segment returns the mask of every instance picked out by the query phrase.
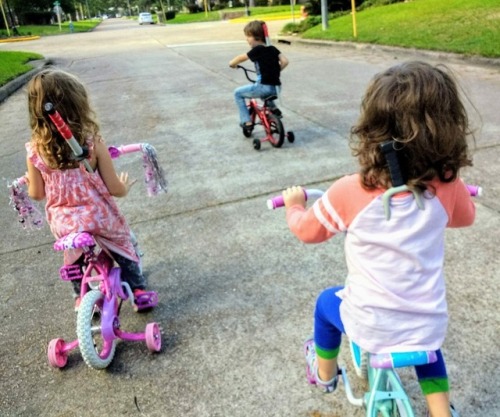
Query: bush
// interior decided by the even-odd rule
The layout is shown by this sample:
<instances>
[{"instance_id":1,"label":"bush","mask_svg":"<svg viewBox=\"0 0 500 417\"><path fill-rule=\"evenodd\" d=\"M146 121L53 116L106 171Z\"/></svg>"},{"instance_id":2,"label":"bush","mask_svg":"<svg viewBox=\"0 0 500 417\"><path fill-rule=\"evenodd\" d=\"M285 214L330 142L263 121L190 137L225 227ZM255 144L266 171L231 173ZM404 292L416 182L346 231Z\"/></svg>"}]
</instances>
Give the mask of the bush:
<instances>
[{"instance_id":1,"label":"bush","mask_svg":"<svg viewBox=\"0 0 500 417\"><path fill-rule=\"evenodd\" d=\"M22 23L25 25L49 25L53 16L53 12L27 12L22 15Z\"/></svg>"},{"instance_id":2,"label":"bush","mask_svg":"<svg viewBox=\"0 0 500 417\"><path fill-rule=\"evenodd\" d=\"M302 33L317 25L322 23L321 16L310 16L298 23L289 23L284 26L283 32L290 33Z\"/></svg>"},{"instance_id":3,"label":"bush","mask_svg":"<svg viewBox=\"0 0 500 417\"><path fill-rule=\"evenodd\" d=\"M195 4L190 4L186 6L190 14L191 13L198 13L202 11L203 10L199 5Z\"/></svg>"},{"instance_id":4,"label":"bush","mask_svg":"<svg viewBox=\"0 0 500 417\"><path fill-rule=\"evenodd\" d=\"M166 20L170 20L174 19L176 15L176 11L174 10L168 10L165 14L166 16Z\"/></svg>"}]
</instances>

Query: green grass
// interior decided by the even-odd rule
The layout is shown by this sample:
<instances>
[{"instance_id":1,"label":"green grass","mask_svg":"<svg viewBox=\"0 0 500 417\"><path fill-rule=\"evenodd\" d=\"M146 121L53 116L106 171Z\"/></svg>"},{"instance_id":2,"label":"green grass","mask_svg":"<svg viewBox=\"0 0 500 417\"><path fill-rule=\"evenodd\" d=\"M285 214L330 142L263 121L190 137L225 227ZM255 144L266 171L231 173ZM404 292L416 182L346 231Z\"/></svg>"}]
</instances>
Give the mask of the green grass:
<instances>
[{"instance_id":1,"label":"green grass","mask_svg":"<svg viewBox=\"0 0 500 417\"><path fill-rule=\"evenodd\" d=\"M66 34L70 33L69 22L65 22L61 24L61 32L58 24L48 25L27 25L18 27L18 30L21 36L44 36L53 35ZM74 28L74 32L87 32L95 28L101 21L96 19L94 20L86 20L75 22L73 22ZM6 30L0 30L0 38L6 38L7 34ZM11 36L13 35L11 30Z\"/></svg>"},{"instance_id":2,"label":"green grass","mask_svg":"<svg viewBox=\"0 0 500 417\"><path fill-rule=\"evenodd\" d=\"M28 52L6 51L0 51L0 86L5 84L9 81L26 72L27 72L33 68L28 63L29 61L44 58L40 55L35 53Z\"/></svg>"},{"instance_id":3,"label":"green grass","mask_svg":"<svg viewBox=\"0 0 500 417\"><path fill-rule=\"evenodd\" d=\"M178 24L183 23L204 22L221 20L221 14L225 12L244 12L246 8L228 8L218 11L214 11L194 13L178 13L175 18L171 20L167 20L166 24ZM291 7L288 5L286 6L255 7L250 8L250 19L266 20L266 17L271 18L275 15L287 13L291 13ZM293 8L297 18L300 12L300 5Z\"/></svg>"},{"instance_id":4,"label":"green grass","mask_svg":"<svg viewBox=\"0 0 500 417\"><path fill-rule=\"evenodd\" d=\"M346 15L329 21L329 28L323 32L321 24L303 33L302 38L358 42L417 48L420 49L445 51L468 55L478 55L486 57L500 57L500 0L414 0L409 2L397 3L381 7L373 7L356 13L357 31L357 38L353 37L352 15Z\"/></svg>"}]
</instances>

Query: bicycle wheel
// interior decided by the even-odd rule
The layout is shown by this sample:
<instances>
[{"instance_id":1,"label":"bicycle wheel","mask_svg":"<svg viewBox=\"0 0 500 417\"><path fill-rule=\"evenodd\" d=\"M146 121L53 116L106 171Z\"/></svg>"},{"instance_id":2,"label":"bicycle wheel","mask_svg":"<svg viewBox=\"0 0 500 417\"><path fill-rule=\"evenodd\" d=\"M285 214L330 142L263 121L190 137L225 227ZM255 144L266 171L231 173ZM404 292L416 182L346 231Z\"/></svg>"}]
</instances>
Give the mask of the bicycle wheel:
<instances>
[{"instance_id":1,"label":"bicycle wheel","mask_svg":"<svg viewBox=\"0 0 500 417\"><path fill-rule=\"evenodd\" d=\"M49 363L52 367L62 368L66 365L68 357L66 352L63 352L64 345L65 343L63 339L59 338L51 340L48 346L47 352Z\"/></svg>"},{"instance_id":2,"label":"bicycle wheel","mask_svg":"<svg viewBox=\"0 0 500 417\"><path fill-rule=\"evenodd\" d=\"M353 365L353 366L358 377L362 378L364 380L368 380L368 359L369 361L368 353L364 351L357 345L353 342L349 340L349 343Z\"/></svg>"},{"instance_id":3,"label":"bicycle wheel","mask_svg":"<svg viewBox=\"0 0 500 417\"><path fill-rule=\"evenodd\" d=\"M104 301L104 296L99 290L92 290L87 293L82 300L78 313L77 320L77 334L80 350L83 357L88 366L95 369L104 369L109 365L114 356L116 344L116 339L110 340L106 340L101 333L101 326L102 312Z\"/></svg>"},{"instance_id":4,"label":"bicycle wheel","mask_svg":"<svg viewBox=\"0 0 500 417\"><path fill-rule=\"evenodd\" d=\"M283 125L281 121L278 117L271 113L268 113L267 117L269 124L269 131L266 132L273 147L277 147L278 148L282 146L284 142L284 129Z\"/></svg>"}]
</instances>

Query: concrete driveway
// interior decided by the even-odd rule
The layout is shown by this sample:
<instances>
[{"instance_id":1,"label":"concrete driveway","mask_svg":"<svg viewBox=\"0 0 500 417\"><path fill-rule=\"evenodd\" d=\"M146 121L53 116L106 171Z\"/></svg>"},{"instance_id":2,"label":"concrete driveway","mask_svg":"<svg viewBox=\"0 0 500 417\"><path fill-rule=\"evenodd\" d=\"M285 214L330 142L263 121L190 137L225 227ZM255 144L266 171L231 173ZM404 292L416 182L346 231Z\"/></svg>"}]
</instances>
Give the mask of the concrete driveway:
<instances>
[{"instance_id":1,"label":"concrete driveway","mask_svg":"<svg viewBox=\"0 0 500 417\"><path fill-rule=\"evenodd\" d=\"M283 213L266 210L266 199L295 183L324 189L335 179L357 168L347 146L349 129L358 114L360 99L371 76L396 62L414 58L447 63L456 71L477 111L471 107L471 118L477 127L475 167L463 173L468 182L482 184L486 195L479 200L476 225L447 233L447 274L451 323L444 349L451 381L453 400L464 417L491 417L500 415L498 393L500 389L498 316L500 216L499 190L500 67L482 65L440 54L420 54L393 49L303 45L297 42L277 45L292 63L283 74L282 107L285 127L295 133L296 141L277 150L266 144L257 153L240 132L231 90L245 82L244 73L227 67L230 58L247 50L241 23L220 22L188 25L144 26L124 20L107 19L92 33L63 35L20 44L0 44L0 50L26 50L39 52L59 66L78 75L87 85L106 140L113 145L147 141L156 147L170 184L169 193L149 200L141 183L119 204L137 234L145 255L143 259L149 285L160 293L160 304L153 312L139 316L126 309L122 312L123 328L138 331L151 321L159 321L163 330L163 352L151 355L143 343L119 343L114 361L106 371L95 371L86 366L77 350L71 353L66 369L53 369L47 364L46 347L51 338L75 339L75 319L69 285L57 279L62 256L52 250L53 239L47 227L40 231L22 231L8 202L7 183L25 172L24 144L30 137L25 90L18 91L0 105L0 172L2 180L0 212L3 236L0 252L2 300L0 307L0 416L97 416L360 417L365 414L348 403L341 388L329 397L308 386L305 380L302 341L311 331L314 300L322 288L344 282L345 271L341 237L319 246L301 245L287 230ZM424 415L424 404L412 371L401 373L420 417ZM117 161L117 168L142 179L140 158L129 156ZM269 22L272 38L286 22ZM351 374L357 393L364 387ZM350 370L348 349L342 352Z\"/></svg>"}]
</instances>

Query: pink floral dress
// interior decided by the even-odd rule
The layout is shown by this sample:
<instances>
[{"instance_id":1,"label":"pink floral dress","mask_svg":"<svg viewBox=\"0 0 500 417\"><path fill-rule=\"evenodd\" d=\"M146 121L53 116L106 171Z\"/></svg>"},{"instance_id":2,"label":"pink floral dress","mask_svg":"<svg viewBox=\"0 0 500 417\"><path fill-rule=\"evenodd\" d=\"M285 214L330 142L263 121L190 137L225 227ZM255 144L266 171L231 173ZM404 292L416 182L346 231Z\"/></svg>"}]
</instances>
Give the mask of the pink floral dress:
<instances>
[{"instance_id":1,"label":"pink floral dress","mask_svg":"<svg viewBox=\"0 0 500 417\"><path fill-rule=\"evenodd\" d=\"M81 163L78 168L62 170L49 168L36 151L36 147L30 142L25 145L29 161L40 171L45 184L46 204L45 209L47 221L54 236L58 239L72 232L88 232L93 234L97 243L103 248L119 254L131 260L138 262L130 237L130 229L124 217L120 212L114 198L109 192L98 171L89 174ZM64 253L64 264L72 264L82 255L80 250L71 250Z\"/></svg>"}]
</instances>

